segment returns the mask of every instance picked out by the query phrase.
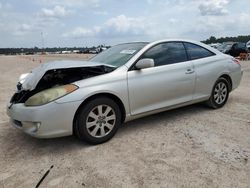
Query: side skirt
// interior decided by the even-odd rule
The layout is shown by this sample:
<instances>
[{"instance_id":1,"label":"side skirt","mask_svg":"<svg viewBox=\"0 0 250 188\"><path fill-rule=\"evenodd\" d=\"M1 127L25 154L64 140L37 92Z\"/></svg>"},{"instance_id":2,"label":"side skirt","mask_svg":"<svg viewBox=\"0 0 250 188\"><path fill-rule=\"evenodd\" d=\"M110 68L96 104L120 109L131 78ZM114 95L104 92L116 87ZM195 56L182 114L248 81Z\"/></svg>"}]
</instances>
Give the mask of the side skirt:
<instances>
[{"instance_id":1,"label":"side skirt","mask_svg":"<svg viewBox=\"0 0 250 188\"><path fill-rule=\"evenodd\" d=\"M128 114L127 115L125 119L125 122L131 121L136 119L144 117L150 115L155 114L166 111L174 109L181 107L187 106L190 105L201 102L203 102L209 99L209 98L206 97L204 98L205 97L194 100L179 104L166 107L150 111L134 115Z\"/></svg>"}]
</instances>

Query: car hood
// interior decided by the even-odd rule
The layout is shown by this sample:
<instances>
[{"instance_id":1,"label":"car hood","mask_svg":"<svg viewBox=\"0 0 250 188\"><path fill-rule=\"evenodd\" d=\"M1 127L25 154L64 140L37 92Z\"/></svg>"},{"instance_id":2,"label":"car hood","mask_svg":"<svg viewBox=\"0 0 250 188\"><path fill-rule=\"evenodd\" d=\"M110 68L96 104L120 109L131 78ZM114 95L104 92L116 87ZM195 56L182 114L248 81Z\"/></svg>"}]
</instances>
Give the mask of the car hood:
<instances>
[{"instance_id":1,"label":"car hood","mask_svg":"<svg viewBox=\"0 0 250 188\"><path fill-rule=\"evenodd\" d=\"M35 68L29 73L21 76L19 80L19 81L22 85L22 89L25 90L34 90L39 81L48 70L61 69L73 68L82 67L93 67L105 65L106 66L112 67L112 66L101 63L88 61L83 61L66 60L62 61L55 61L47 63L44 63Z\"/></svg>"}]
</instances>

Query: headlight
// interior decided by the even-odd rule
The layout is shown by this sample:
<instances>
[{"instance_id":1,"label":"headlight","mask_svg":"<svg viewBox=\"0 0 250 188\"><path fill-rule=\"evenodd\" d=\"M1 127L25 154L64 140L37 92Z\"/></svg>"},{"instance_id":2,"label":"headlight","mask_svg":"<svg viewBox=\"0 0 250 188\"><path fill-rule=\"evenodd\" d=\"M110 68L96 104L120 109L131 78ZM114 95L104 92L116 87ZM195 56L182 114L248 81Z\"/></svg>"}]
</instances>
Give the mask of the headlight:
<instances>
[{"instance_id":1,"label":"headlight","mask_svg":"<svg viewBox=\"0 0 250 188\"><path fill-rule=\"evenodd\" d=\"M68 84L68 85L61 86L53 88L48 89L40 92L32 96L25 102L25 106L37 106L41 105L46 104L57 99L66 95L74 91L79 88L77 86L72 84Z\"/></svg>"}]
</instances>

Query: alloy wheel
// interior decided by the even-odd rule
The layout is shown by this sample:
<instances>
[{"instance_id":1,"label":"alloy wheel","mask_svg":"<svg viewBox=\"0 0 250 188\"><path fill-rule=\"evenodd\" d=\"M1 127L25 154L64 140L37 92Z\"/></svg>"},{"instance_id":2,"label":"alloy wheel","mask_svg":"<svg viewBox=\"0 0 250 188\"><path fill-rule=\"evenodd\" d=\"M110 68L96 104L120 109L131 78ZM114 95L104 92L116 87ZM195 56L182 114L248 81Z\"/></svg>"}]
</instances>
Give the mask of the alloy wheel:
<instances>
[{"instance_id":1,"label":"alloy wheel","mask_svg":"<svg viewBox=\"0 0 250 188\"><path fill-rule=\"evenodd\" d=\"M107 105L99 105L95 107L89 112L89 113L86 120L86 127L89 134L94 137L99 138L103 137L109 134L112 130L113 129L116 122L116 116L115 112L113 108Z\"/></svg>"},{"instance_id":2,"label":"alloy wheel","mask_svg":"<svg viewBox=\"0 0 250 188\"><path fill-rule=\"evenodd\" d=\"M223 82L219 82L215 87L214 92L214 96L213 94L214 100L217 104L221 104L226 101L228 90L226 84Z\"/></svg>"}]
</instances>

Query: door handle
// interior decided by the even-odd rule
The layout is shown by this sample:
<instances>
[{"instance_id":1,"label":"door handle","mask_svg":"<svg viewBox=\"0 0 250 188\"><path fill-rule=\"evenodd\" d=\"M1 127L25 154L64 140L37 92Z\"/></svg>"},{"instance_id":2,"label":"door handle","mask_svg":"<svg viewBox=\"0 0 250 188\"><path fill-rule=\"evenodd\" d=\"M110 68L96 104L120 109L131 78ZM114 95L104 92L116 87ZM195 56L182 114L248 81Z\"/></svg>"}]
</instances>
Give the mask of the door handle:
<instances>
[{"instance_id":1,"label":"door handle","mask_svg":"<svg viewBox=\"0 0 250 188\"><path fill-rule=\"evenodd\" d=\"M194 70L190 68L189 67L186 71L186 74L190 74L194 73Z\"/></svg>"}]
</instances>

